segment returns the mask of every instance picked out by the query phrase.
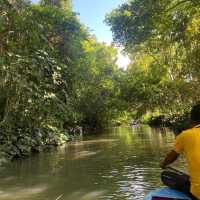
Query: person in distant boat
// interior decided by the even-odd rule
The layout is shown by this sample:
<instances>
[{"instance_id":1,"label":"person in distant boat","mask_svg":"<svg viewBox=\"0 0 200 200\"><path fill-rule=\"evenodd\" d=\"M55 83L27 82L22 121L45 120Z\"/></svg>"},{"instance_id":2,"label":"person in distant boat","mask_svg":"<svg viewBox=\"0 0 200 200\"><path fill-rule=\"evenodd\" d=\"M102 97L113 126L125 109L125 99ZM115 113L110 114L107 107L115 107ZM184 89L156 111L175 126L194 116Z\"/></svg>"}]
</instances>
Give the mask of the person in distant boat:
<instances>
[{"instance_id":1,"label":"person in distant boat","mask_svg":"<svg viewBox=\"0 0 200 200\"><path fill-rule=\"evenodd\" d=\"M200 200L200 104L199 104L195 106L194 106L191 111L191 128L188 129L183 131L176 137L176 141L173 150L169 153L161 164L161 168L165 169L165 168L176 160L179 156L179 155L183 153L186 158L186 159L188 166L189 173L190 179L190 191L194 197L194 199L198 199Z\"/></svg>"}]
</instances>

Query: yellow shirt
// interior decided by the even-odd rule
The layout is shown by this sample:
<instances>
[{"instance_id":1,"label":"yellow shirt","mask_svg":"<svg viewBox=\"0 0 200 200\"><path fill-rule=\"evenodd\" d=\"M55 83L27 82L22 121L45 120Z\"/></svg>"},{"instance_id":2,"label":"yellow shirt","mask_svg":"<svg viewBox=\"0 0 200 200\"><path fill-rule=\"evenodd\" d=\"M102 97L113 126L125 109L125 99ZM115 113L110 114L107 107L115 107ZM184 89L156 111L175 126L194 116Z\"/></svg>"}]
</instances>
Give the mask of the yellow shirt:
<instances>
[{"instance_id":1,"label":"yellow shirt","mask_svg":"<svg viewBox=\"0 0 200 200\"><path fill-rule=\"evenodd\" d=\"M178 154L183 153L184 153L185 156L188 164L188 168L190 176L191 186L191 193L199 199L200 199L200 125L182 132L179 136L177 136L175 145L174 149Z\"/></svg>"}]
</instances>

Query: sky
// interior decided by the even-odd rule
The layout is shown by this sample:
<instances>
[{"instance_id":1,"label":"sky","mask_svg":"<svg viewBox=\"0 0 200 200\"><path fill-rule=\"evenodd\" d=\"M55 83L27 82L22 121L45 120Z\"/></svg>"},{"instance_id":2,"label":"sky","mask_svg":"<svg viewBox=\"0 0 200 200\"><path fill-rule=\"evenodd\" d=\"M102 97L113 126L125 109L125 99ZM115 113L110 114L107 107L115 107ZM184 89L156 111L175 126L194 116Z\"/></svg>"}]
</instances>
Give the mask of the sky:
<instances>
[{"instance_id":1,"label":"sky","mask_svg":"<svg viewBox=\"0 0 200 200\"><path fill-rule=\"evenodd\" d=\"M81 22L82 22L88 27L91 32L91 33L95 34L98 40L98 41L102 42L111 43L112 41L112 34L109 27L104 23L105 16L106 14L111 12L114 8L117 8L120 4L124 2L124 0L73 0L73 7L74 11L79 13Z\"/></svg>"},{"instance_id":2,"label":"sky","mask_svg":"<svg viewBox=\"0 0 200 200\"><path fill-rule=\"evenodd\" d=\"M114 8L116 8L121 4L127 0L72 0L73 4L73 10L79 14L80 21L87 26L91 33L91 34L95 35L98 41L100 42L104 42L108 44L111 44L112 40L112 32L110 31L110 27L108 27L104 21L105 20L105 16L106 14L111 12ZM119 48L118 53L118 59L117 63L119 67L126 68L127 66L130 62L129 58L121 53L121 48ZM37 0L32 0L35 4L39 1Z\"/></svg>"},{"instance_id":3,"label":"sky","mask_svg":"<svg viewBox=\"0 0 200 200\"><path fill-rule=\"evenodd\" d=\"M80 21L86 25L89 29L92 34L94 34L99 42L104 42L108 44L111 44L112 40L112 33L109 26L107 26L105 22L104 22L106 14L110 13L113 9L118 7L121 4L127 0L73 0L73 10L78 13L79 13ZM121 53L122 48L118 48L118 56L117 65L122 68L126 69L128 65L130 62L129 57Z\"/></svg>"}]
</instances>

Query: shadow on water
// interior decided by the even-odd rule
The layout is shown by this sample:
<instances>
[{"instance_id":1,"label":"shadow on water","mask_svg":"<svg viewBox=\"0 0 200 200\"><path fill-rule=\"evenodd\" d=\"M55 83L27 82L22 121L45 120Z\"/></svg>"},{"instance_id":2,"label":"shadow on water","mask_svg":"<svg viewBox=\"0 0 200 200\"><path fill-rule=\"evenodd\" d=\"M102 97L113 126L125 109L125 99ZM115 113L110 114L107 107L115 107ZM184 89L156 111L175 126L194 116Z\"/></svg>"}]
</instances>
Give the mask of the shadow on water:
<instances>
[{"instance_id":1,"label":"shadow on water","mask_svg":"<svg viewBox=\"0 0 200 200\"><path fill-rule=\"evenodd\" d=\"M42 153L22 161L16 161L8 165L3 169L0 170L0 200L11 200L15 199L26 200L105 200L129 200L133 199L142 200L147 192L157 187L161 187L159 163L164 154L169 151L173 144L174 139L174 135L167 130L152 129L148 127L120 127L111 129L100 135L90 136L83 138L83 140L72 142L61 148L56 151L46 153ZM179 167L183 165L181 160L177 165Z\"/></svg>"}]
</instances>

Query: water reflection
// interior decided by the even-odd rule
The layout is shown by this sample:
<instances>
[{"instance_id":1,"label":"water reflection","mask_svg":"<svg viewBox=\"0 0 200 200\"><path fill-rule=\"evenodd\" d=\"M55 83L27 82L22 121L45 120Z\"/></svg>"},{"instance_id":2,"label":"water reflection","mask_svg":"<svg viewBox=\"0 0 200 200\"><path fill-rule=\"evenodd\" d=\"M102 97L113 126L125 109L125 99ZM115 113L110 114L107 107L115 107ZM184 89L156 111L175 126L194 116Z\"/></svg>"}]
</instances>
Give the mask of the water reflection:
<instances>
[{"instance_id":1,"label":"water reflection","mask_svg":"<svg viewBox=\"0 0 200 200\"><path fill-rule=\"evenodd\" d=\"M97 191L99 190L95 191L87 192L81 191L75 192L71 195L67 197L67 199L72 200L78 199L81 200L97 200L101 198L106 191Z\"/></svg>"},{"instance_id":2,"label":"water reflection","mask_svg":"<svg viewBox=\"0 0 200 200\"><path fill-rule=\"evenodd\" d=\"M167 130L158 130L147 127L121 127L108 130L105 134L90 137L80 141L73 142L55 151L34 156L26 160L13 162L0 171L0 200L26 199L31 200L96 200L100 199L107 200L126 200L133 199L142 200L147 192L161 185L159 164L160 160L171 147L174 140L174 135ZM183 165L181 160L177 165L178 168Z\"/></svg>"},{"instance_id":3,"label":"water reflection","mask_svg":"<svg viewBox=\"0 0 200 200\"><path fill-rule=\"evenodd\" d=\"M31 196L38 195L46 190L47 190L47 186L45 185L37 185L39 186L35 186L27 188L23 186L24 187L19 187L19 186L8 188L3 191L0 190L0 199L8 200L27 199Z\"/></svg>"},{"instance_id":4,"label":"water reflection","mask_svg":"<svg viewBox=\"0 0 200 200\"><path fill-rule=\"evenodd\" d=\"M78 151L80 152L76 152L74 155L72 160L81 159L96 155L97 154L101 152L102 151L91 152L93 151Z\"/></svg>"},{"instance_id":5,"label":"water reflection","mask_svg":"<svg viewBox=\"0 0 200 200\"><path fill-rule=\"evenodd\" d=\"M114 142L118 140L116 139L96 139L98 140L94 140L82 141L78 141L72 142L69 144L67 145L70 146L77 146L92 145L98 143L103 143Z\"/></svg>"}]
</instances>

